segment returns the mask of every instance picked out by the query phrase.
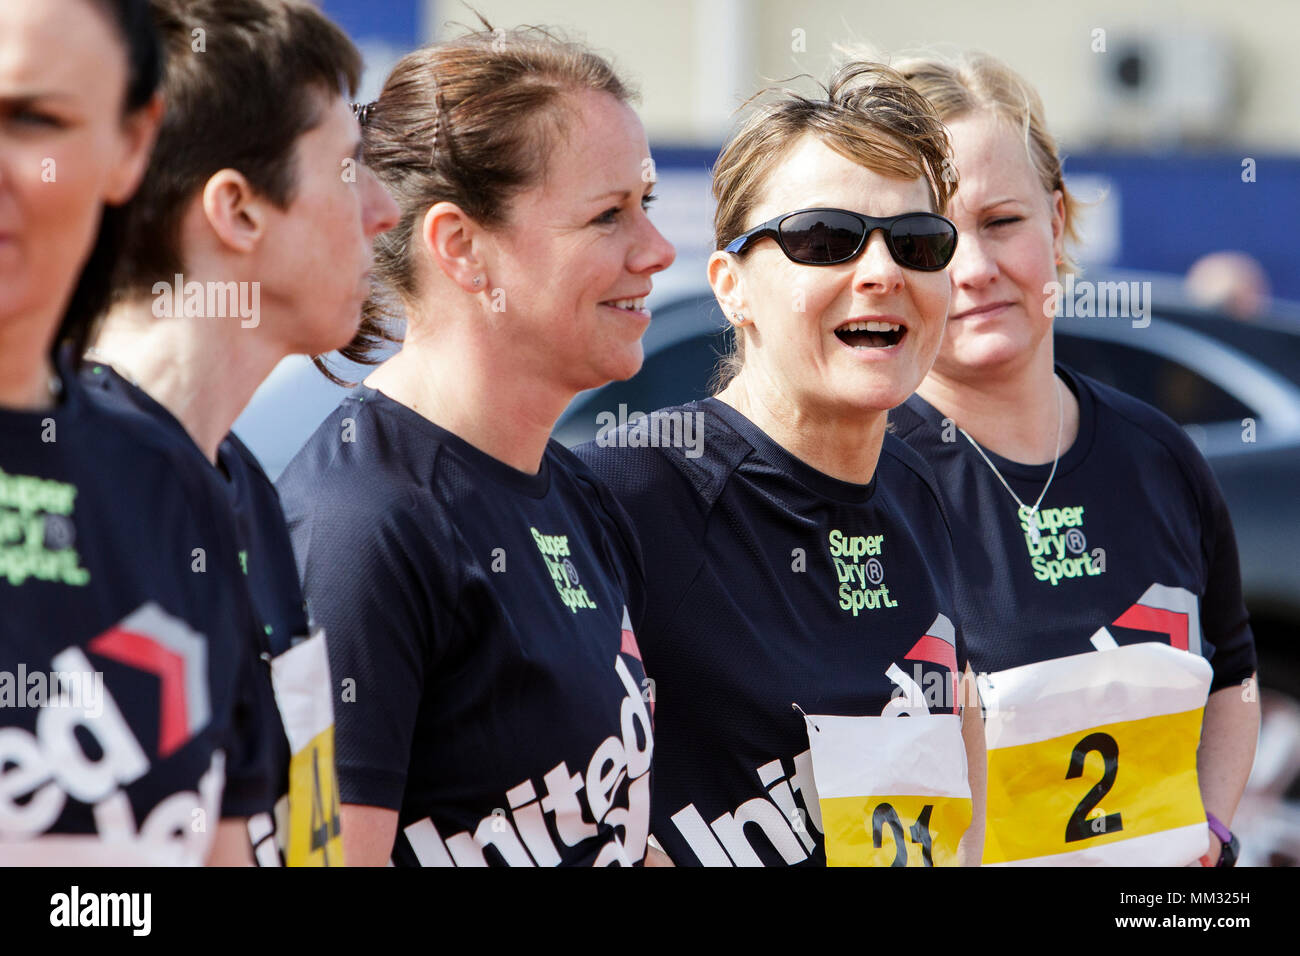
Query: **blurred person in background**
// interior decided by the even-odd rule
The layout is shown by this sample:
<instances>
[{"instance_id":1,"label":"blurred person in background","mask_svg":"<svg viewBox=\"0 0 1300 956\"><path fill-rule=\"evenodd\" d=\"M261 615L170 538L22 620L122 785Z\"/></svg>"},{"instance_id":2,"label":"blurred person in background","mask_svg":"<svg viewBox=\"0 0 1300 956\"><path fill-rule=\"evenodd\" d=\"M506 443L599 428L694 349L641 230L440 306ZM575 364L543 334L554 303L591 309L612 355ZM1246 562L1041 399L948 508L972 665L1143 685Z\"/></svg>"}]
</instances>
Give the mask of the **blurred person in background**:
<instances>
[{"instance_id":1,"label":"blurred person in background","mask_svg":"<svg viewBox=\"0 0 1300 956\"><path fill-rule=\"evenodd\" d=\"M953 545L933 475L918 455L886 431L886 413L915 391L939 349L950 293L945 272L958 235L943 213L953 186L943 175L950 156L947 136L931 106L888 67L858 62L845 67L813 98L782 90L752 113L724 148L714 168L715 246L707 277L736 337L714 397L654 413L642 423L577 449L631 514L644 548L647 592L644 617L634 621L656 691L658 749L654 782L653 833L677 865L979 865L983 818L983 736L978 703L962 707L966 652L953 594Z\"/></svg>"},{"instance_id":2,"label":"blurred person in background","mask_svg":"<svg viewBox=\"0 0 1300 956\"><path fill-rule=\"evenodd\" d=\"M145 413L183 450L199 457L234 514L240 566L257 615L258 650L270 660L269 672L287 724L294 712L292 700L314 700L311 721L275 735L279 756L280 827L264 816L249 822L258 862L276 863L278 841L292 864L341 864L336 787L328 741L332 695L322 638L308 639L308 623L289 536L276 490L250 451L229 431L257 388L286 355L319 355L347 344L358 329L373 259L370 240L396 221L396 205L361 162L360 130L348 102L361 74L361 57L347 36L310 4L281 0L153 0L152 7L167 58L161 90L167 108L146 176L127 210L126 243L115 274L112 309L101 324L82 376L96 400ZM329 839L308 841L310 815L320 807ZM289 789L291 753L311 771L295 775L300 787ZM196 30L204 35L202 50L193 47ZM266 726L279 719L273 705Z\"/></svg>"},{"instance_id":3,"label":"blurred person in background","mask_svg":"<svg viewBox=\"0 0 1300 956\"><path fill-rule=\"evenodd\" d=\"M944 491L956 543L962 619L988 711L989 790L985 863L1231 864L1231 821L1250 771L1258 727L1254 643L1242 597L1236 542L1225 503L1208 465L1183 430L1157 410L1053 362L1051 286L1071 265L1066 252L1077 214L1038 95L1022 78L992 56L968 54L948 60L935 54L903 59L894 65L933 103L951 132L960 184L951 209L962 239L948 271L953 295L943 346L919 392L890 417L899 434L932 464Z\"/></svg>"},{"instance_id":4,"label":"blurred person in background","mask_svg":"<svg viewBox=\"0 0 1300 956\"><path fill-rule=\"evenodd\" d=\"M653 185L649 148L627 84L593 51L537 28L492 31L492 27L417 50L398 62L376 102L364 108L365 160L397 199L401 219L376 245L378 290L361 333L344 354L371 362L375 344L397 337L390 323L405 320L403 348L369 375L322 424L279 479L311 616L328 634L332 678L347 688L338 709L337 754L347 860L361 865L640 865L647 855L653 739L643 666L629 619L643 587L637 540L624 515L586 467L549 434L576 393L633 375L640 366L652 276L671 265L675 252L646 216Z\"/></svg>"},{"instance_id":5,"label":"blurred person in background","mask_svg":"<svg viewBox=\"0 0 1300 956\"><path fill-rule=\"evenodd\" d=\"M163 108L157 91L163 57L145 0L0 0L0 608L0 671L10 678L0 699L0 761L6 784L0 796L0 865L162 865L251 862L245 820L270 806L269 758L259 720L251 612L238 574L228 508L206 493L203 469L168 442L141 416L104 409L91 402L75 373L76 359L105 300L125 229L121 208L141 180Z\"/></svg>"},{"instance_id":6,"label":"blurred person in background","mask_svg":"<svg viewBox=\"0 0 1300 956\"><path fill-rule=\"evenodd\" d=\"M1243 252L1231 251L1217 251L1199 258L1188 271L1185 282L1188 295L1194 303L1204 308L1219 311L1241 321L1248 321L1263 316L1266 312L1270 297L1270 286L1266 272L1257 260Z\"/></svg>"}]
</instances>

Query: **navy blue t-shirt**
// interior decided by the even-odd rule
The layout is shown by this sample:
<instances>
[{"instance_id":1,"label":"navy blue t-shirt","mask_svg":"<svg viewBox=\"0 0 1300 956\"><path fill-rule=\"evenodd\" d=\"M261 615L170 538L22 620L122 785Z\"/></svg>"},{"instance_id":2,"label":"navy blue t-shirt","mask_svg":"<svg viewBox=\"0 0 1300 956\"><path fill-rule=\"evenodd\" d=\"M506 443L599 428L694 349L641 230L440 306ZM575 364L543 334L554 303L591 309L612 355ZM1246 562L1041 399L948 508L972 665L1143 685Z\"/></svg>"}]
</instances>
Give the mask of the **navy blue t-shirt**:
<instances>
[{"instance_id":1,"label":"navy blue t-shirt","mask_svg":"<svg viewBox=\"0 0 1300 956\"><path fill-rule=\"evenodd\" d=\"M212 467L180 421L164 406L104 362L87 362L81 367L82 380L93 400L109 407L139 412L157 425L160 434L174 442L178 454L195 457L209 481L210 491L228 504L238 551L238 563L255 617L257 657L253 672L265 753L274 779L277 798L288 794L290 749L277 706L267 661L309 635L306 611L288 532L277 493L255 457L233 433L228 434L218 448L217 468ZM274 865L282 861L275 849L275 814L267 813L250 822L250 835L258 865Z\"/></svg>"},{"instance_id":2,"label":"navy blue t-shirt","mask_svg":"<svg viewBox=\"0 0 1300 956\"><path fill-rule=\"evenodd\" d=\"M279 479L313 624L324 628L336 688L336 756L342 802L396 809L399 814L393 861L399 865L558 865L642 861L648 828L652 738L644 675L627 608L630 593L640 590L639 548L617 506L572 453L552 441L535 476L513 469L374 389L359 387L326 419Z\"/></svg>"},{"instance_id":3,"label":"navy blue t-shirt","mask_svg":"<svg viewBox=\"0 0 1300 956\"><path fill-rule=\"evenodd\" d=\"M656 412L647 422L575 449L627 510L643 545L646 582L645 611L636 628L656 695L657 741L652 831L677 865L825 865L824 841L807 810L812 772L805 724L794 704L810 715L879 716L901 687L887 673L894 665L932 697L931 713L956 713L953 680L966 665L951 594L952 544L941 504L925 462L898 440L887 435L871 484L849 484L821 473L785 450L739 412L715 398Z\"/></svg>"},{"instance_id":4,"label":"navy blue t-shirt","mask_svg":"<svg viewBox=\"0 0 1300 956\"><path fill-rule=\"evenodd\" d=\"M138 413L108 409L90 401L75 375L64 372L61 402L49 412L0 411L0 769L0 859L28 861L19 845L39 839L45 863L202 862L218 816L235 818L266 811L272 802L269 760L260 732L251 609L238 575L228 508L210 493L201 465Z\"/></svg>"},{"instance_id":5,"label":"navy blue t-shirt","mask_svg":"<svg viewBox=\"0 0 1300 956\"><path fill-rule=\"evenodd\" d=\"M1254 643L1242 597L1238 555L1230 518L1217 483L1202 455L1181 428L1159 411L1114 389L1058 365L1057 372L1078 398L1078 438L1062 455L1035 521L1037 543L1011 495L953 422L916 394L890 414L896 433L932 464L949 509L960 571L959 606L975 670L986 673L1095 650L1093 638L1103 627L1118 645L1160 640L1205 656L1214 670L1212 691L1239 683L1255 670ZM1027 506L1037 500L1051 472L1051 464L1025 465L985 452Z\"/></svg>"},{"instance_id":6,"label":"navy blue t-shirt","mask_svg":"<svg viewBox=\"0 0 1300 956\"><path fill-rule=\"evenodd\" d=\"M234 519L236 540L239 546L239 563L245 578L264 639L264 649L276 657L308 635L306 609L281 504L274 486L251 451L232 432L220 443L215 478L226 496ZM133 407L155 419L179 443L202 455L182 425L166 408L104 363L86 362L81 374L93 397L112 405Z\"/></svg>"}]
</instances>

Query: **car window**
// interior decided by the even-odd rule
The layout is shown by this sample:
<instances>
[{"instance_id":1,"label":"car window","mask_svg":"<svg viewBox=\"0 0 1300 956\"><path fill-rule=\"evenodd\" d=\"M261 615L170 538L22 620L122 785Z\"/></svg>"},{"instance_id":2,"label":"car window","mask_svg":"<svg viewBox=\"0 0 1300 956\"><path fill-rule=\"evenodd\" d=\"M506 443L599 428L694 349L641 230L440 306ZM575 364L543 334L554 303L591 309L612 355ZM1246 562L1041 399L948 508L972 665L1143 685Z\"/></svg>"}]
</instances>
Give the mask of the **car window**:
<instances>
[{"instance_id":1,"label":"car window","mask_svg":"<svg viewBox=\"0 0 1300 956\"><path fill-rule=\"evenodd\" d=\"M1255 413L1235 397L1187 366L1152 352L1113 342L1084 338L1058 332L1055 338L1056 356L1059 361L1073 369L1127 393L1158 408L1181 425L1238 421Z\"/></svg>"}]
</instances>

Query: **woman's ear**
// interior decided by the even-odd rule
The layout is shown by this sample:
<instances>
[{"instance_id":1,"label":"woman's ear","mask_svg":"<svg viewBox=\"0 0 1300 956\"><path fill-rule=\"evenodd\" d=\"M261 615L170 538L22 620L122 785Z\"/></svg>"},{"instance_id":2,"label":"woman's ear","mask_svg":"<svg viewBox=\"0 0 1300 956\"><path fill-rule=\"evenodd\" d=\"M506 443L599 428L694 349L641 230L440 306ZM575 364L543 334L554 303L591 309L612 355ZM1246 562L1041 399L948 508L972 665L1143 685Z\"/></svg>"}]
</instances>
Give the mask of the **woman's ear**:
<instances>
[{"instance_id":1,"label":"woman's ear","mask_svg":"<svg viewBox=\"0 0 1300 956\"><path fill-rule=\"evenodd\" d=\"M1057 188L1051 196L1051 212L1053 248L1055 261L1058 265L1064 263L1065 225L1065 208L1063 191Z\"/></svg>"},{"instance_id":2,"label":"woman's ear","mask_svg":"<svg viewBox=\"0 0 1300 956\"><path fill-rule=\"evenodd\" d=\"M436 266L466 292L473 294L486 291L492 286L487 276L481 248L482 230L456 203L441 201L428 208L421 224L420 238L426 254Z\"/></svg>"},{"instance_id":3,"label":"woman's ear","mask_svg":"<svg viewBox=\"0 0 1300 956\"><path fill-rule=\"evenodd\" d=\"M103 199L106 204L116 206L126 203L137 189L146 171L163 114L163 101L160 94L155 94L146 105L127 114L123 118L116 145L118 157L105 185Z\"/></svg>"},{"instance_id":4,"label":"woman's ear","mask_svg":"<svg viewBox=\"0 0 1300 956\"><path fill-rule=\"evenodd\" d=\"M739 262L733 254L720 251L716 251L710 256L707 267L707 278L715 296L723 310L727 320L735 329L752 323L753 319L749 312L744 287L744 279Z\"/></svg>"},{"instance_id":5,"label":"woman's ear","mask_svg":"<svg viewBox=\"0 0 1300 956\"><path fill-rule=\"evenodd\" d=\"M230 167L215 172L206 182L201 196L202 212L210 228L224 246L237 252L246 253L253 251L262 238L266 227L265 200L258 196L243 174Z\"/></svg>"}]
</instances>

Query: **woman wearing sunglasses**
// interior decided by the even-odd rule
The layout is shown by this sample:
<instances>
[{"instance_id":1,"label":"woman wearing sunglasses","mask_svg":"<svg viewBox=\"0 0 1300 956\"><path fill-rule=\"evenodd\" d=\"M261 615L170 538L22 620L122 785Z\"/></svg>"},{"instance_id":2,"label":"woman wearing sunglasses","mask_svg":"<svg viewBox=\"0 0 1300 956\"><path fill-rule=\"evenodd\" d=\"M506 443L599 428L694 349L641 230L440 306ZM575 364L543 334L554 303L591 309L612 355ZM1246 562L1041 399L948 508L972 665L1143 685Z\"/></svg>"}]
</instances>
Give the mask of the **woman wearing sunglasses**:
<instances>
[{"instance_id":1,"label":"woman wearing sunglasses","mask_svg":"<svg viewBox=\"0 0 1300 956\"><path fill-rule=\"evenodd\" d=\"M1052 324L1076 213L1037 95L1023 79L990 56L969 55L953 61L932 57L902 62L898 68L934 104L950 130L961 185L952 208L962 241L948 270L953 296L944 342L933 369L914 397L891 416L898 433L933 465L946 497L961 577L960 610L989 716L988 863L1181 864L1230 860L1233 840L1228 828L1251 767L1258 723L1253 641L1243 601L1235 540L1224 501L1206 462L1181 429L1154 408L1054 363Z\"/></svg>"},{"instance_id":2,"label":"woman wearing sunglasses","mask_svg":"<svg viewBox=\"0 0 1300 956\"><path fill-rule=\"evenodd\" d=\"M956 246L956 229L940 215L953 187L941 175L949 147L931 107L888 68L862 63L837 72L821 99L783 93L756 111L724 149L715 167L716 240L707 275L734 332L737 352L726 362L724 387L712 398L666 410L579 450L633 517L646 556L646 611L635 627L655 689L657 743L652 830L677 865L939 864L980 859L982 732L977 709L957 700L966 657L950 594L952 541L925 462L886 432L886 413L909 396L930 367L939 345L950 293L944 269ZM679 442L683 423L698 423L703 444Z\"/></svg>"}]
</instances>

